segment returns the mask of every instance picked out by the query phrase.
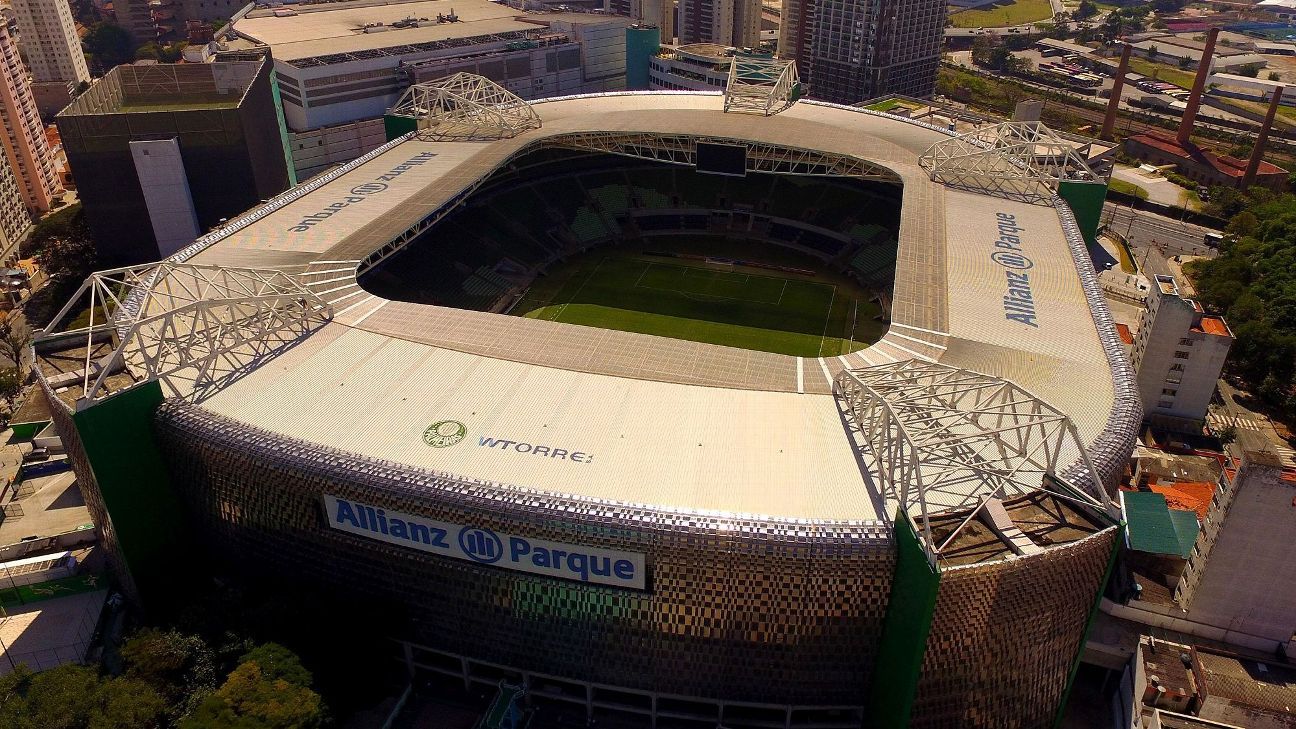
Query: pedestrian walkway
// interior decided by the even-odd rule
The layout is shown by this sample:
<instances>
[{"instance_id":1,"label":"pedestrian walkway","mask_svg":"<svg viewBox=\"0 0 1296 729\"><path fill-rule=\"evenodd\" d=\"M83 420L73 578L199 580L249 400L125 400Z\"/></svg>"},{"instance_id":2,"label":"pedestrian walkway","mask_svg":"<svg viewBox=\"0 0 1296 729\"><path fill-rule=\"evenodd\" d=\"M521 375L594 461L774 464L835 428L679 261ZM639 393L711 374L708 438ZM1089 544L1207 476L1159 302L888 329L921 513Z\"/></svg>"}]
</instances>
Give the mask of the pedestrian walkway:
<instances>
[{"instance_id":1,"label":"pedestrian walkway","mask_svg":"<svg viewBox=\"0 0 1296 729\"><path fill-rule=\"evenodd\" d=\"M1249 431L1263 434L1268 442L1267 448L1276 452L1286 465L1296 464L1296 451L1281 441L1277 436L1272 425L1268 420L1248 417L1221 410L1213 410L1207 414L1207 420L1211 428L1217 433L1225 427L1231 426L1240 431Z\"/></svg>"}]
</instances>

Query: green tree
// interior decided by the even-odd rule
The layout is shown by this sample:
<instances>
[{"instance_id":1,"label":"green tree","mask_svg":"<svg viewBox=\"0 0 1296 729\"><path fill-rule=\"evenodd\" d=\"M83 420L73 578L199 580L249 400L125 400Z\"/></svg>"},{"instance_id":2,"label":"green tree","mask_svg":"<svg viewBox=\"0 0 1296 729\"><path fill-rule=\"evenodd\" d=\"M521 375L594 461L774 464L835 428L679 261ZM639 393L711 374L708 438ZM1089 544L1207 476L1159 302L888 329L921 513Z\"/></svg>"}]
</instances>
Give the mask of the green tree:
<instances>
[{"instance_id":1,"label":"green tree","mask_svg":"<svg viewBox=\"0 0 1296 729\"><path fill-rule=\"evenodd\" d=\"M1234 71L1236 74L1253 78L1258 77L1259 73L1263 68L1263 64L1259 63L1253 63L1242 66Z\"/></svg>"},{"instance_id":2,"label":"green tree","mask_svg":"<svg viewBox=\"0 0 1296 729\"><path fill-rule=\"evenodd\" d=\"M97 75L104 75L115 66L130 62L134 56L134 44L129 32L117 25L105 22L97 22L92 25L82 39L83 47L92 70Z\"/></svg>"},{"instance_id":3,"label":"green tree","mask_svg":"<svg viewBox=\"0 0 1296 729\"><path fill-rule=\"evenodd\" d=\"M216 687L217 673L211 649L200 637L171 630L166 632L152 627L138 632L121 647L121 654L126 677L140 681L154 688L164 699L173 719L188 714Z\"/></svg>"},{"instance_id":4,"label":"green tree","mask_svg":"<svg viewBox=\"0 0 1296 729\"><path fill-rule=\"evenodd\" d=\"M1073 14L1074 19L1082 20L1096 15L1099 11L1097 5L1090 0L1081 0L1080 4Z\"/></svg>"},{"instance_id":5,"label":"green tree","mask_svg":"<svg viewBox=\"0 0 1296 729\"><path fill-rule=\"evenodd\" d=\"M311 729L324 723L325 714L320 696L308 687L297 685L283 678L270 678L256 661L248 661L239 665L217 691L206 698L194 713L180 722L179 729Z\"/></svg>"},{"instance_id":6,"label":"green tree","mask_svg":"<svg viewBox=\"0 0 1296 729\"><path fill-rule=\"evenodd\" d=\"M240 658L239 663L256 662L260 667L265 678L271 680L284 680L296 686L310 687L313 681L311 673L301 665L299 657L290 650L279 644L271 642L260 645L247 652Z\"/></svg>"},{"instance_id":7,"label":"green tree","mask_svg":"<svg viewBox=\"0 0 1296 729\"><path fill-rule=\"evenodd\" d=\"M141 682L123 678L104 679L91 667L68 664L34 675L23 665L0 680L0 727L7 729L115 729L122 727L157 729L165 725L165 703L154 689Z\"/></svg>"},{"instance_id":8,"label":"green tree","mask_svg":"<svg viewBox=\"0 0 1296 729\"><path fill-rule=\"evenodd\" d=\"M21 393L24 382L23 371L16 367L2 367L0 370L0 398L13 402L17 396Z\"/></svg>"}]
</instances>

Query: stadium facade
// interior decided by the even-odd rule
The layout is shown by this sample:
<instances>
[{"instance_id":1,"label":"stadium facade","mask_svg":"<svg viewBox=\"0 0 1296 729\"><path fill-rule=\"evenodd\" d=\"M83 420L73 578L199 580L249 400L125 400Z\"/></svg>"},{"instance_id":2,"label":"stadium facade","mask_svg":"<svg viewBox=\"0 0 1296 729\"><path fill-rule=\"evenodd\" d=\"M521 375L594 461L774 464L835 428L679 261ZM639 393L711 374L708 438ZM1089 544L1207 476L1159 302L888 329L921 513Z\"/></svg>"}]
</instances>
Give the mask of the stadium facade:
<instances>
[{"instance_id":1,"label":"stadium facade","mask_svg":"<svg viewBox=\"0 0 1296 729\"><path fill-rule=\"evenodd\" d=\"M771 113L743 113L737 94L626 93L523 102L480 79L431 87L388 128L413 127L371 154L268 202L158 265L98 273L82 289L113 315L70 333L53 326L35 342L40 374L123 590L145 603L158 599L189 543L229 568L361 594L400 610L391 628L412 673L486 684L523 682L533 698L659 726L1042 727L1055 722L1119 540L1120 525L1108 495L1129 454L1140 415L1136 390L1069 205L1091 206L1095 184L1049 168L1068 156L1040 134L968 140L899 117L786 97ZM471 198L478 184L522 154L555 147L694 165L699 144L743 146L748 170L779 174L844 176L903 185L889 329L880 342L844 357L802 358L387 299L368 293L357 280Z\"/></svg>"}]
</instances>

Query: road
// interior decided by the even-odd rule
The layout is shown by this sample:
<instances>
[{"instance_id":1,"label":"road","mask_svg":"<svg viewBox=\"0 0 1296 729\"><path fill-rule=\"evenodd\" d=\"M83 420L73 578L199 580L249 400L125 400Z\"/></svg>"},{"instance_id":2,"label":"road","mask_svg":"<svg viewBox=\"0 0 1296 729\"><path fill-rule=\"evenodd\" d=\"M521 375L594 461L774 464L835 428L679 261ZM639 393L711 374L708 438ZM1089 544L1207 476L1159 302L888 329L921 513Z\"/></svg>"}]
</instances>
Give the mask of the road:
<instances>
[{"instance_id":1,"label":"road","mask_svg":"<svg viewBox=\"0 0 1296 729\"><path fill-rule=\"evenodd\" d=\"M1186 255L1214 256L1216 251L1205 245L1205 234L1215 232L1211 229L1148 212L1136 210L1109 202L1104 205L1102 221L1111 230L1127 238L1133 248L1157 247L1165 256Z\"/></svg>"}]
</instances>

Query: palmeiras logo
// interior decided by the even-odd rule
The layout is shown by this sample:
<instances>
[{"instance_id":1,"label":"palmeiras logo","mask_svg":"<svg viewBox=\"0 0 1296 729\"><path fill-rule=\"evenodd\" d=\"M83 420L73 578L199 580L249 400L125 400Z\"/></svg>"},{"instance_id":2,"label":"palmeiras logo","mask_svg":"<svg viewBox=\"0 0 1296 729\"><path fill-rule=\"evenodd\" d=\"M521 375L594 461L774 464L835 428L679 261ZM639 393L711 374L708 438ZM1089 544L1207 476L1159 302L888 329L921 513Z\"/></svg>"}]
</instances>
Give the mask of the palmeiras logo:
<instances>
[{"instance_id":1,"label":"palmeiras logo","mask_svg":"<svg viewBox=\"0 0 1296 729\"><path fill-rule=\"evenodd\" d=\"M441 448L455 445L462 441L466 434L466 427L462 422L454 420L443 420L432 424L424 431L423 439L426 444L432 447Z\"/></svg>"}]
</instances>

